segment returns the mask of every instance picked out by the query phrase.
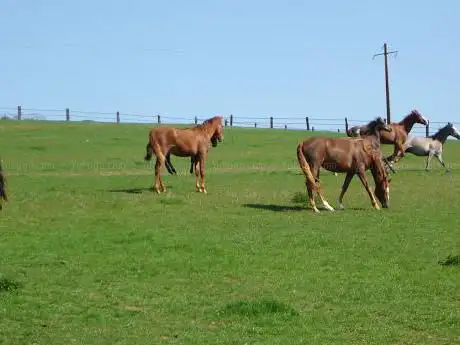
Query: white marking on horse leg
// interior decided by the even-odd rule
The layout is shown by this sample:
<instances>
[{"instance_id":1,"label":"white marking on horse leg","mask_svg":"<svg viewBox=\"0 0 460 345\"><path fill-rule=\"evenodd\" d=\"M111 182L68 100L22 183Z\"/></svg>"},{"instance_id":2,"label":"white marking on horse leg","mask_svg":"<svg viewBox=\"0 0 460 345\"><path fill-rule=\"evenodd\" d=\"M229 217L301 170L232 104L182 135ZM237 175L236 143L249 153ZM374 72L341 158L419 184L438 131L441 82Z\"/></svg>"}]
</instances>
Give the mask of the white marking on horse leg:
<instances>
[{"instance_id":1,"label":"white marking on horse leg","mask_svg":"<svg viewBox=\"0 0 460 345\"><path fill-rule=\"evenodd\" d=\"M323 206L328 210L331 211L335 211L333 207L331 206L330 205L327 201L324 200L323 202Z\"/></svg>"},{"instance_id":2,"label":"white marking on horse leg","mask_svg":"<svg viewBox=\"0 0 460 345\"><path fill-rule=\"evenodd\" d=\"M338 201L337 205L338 203L338 209L343 210L344 210L344 207L341 201L340 202L340 198L339 197Z\"/></svg>"},{"instance_id":3,"label":"white marking on horse leg","mask_svg":"<svg viewBox=\"0 0 460 345\"><path fill-rule=\"evenodd\" d=\"M329 210L330 211L334 211L334 208L331 206L330 205L325 199L321 193L318 193L318 194L323 205L325 209Z\"/></svg>"}]
</instances>

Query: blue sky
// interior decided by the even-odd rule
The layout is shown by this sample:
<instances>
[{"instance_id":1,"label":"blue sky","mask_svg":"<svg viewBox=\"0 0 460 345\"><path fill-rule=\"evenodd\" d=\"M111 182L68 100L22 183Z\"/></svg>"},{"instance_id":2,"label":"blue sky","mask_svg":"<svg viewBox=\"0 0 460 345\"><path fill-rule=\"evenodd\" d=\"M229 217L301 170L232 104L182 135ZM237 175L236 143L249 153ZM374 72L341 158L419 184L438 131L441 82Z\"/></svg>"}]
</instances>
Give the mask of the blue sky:
<instances>
[{"instance_id":1,"label":"blue sky","mask_svg":"<svg viewBox=\"0 0 460 345\"><path fill-rule=\"evenodd\" d=\"M3 0L0 4L0 41L3 49L0 58L2 89L0 93L0 108L13 108L20 104L25 108L46 109L64 109L114 113L160 114L165 118L207 118L217 114L234 114L235 118L290 118L302 123L305 116L318 119L350 117L351 122L385 115L383 56L372 60L373 54L380 53L384 42L388 42L390 49L398 50L398 56L390 58L392 121L398 121L415 107L431 121L456 121L460 104L460 50L458 42L460 3L453 1L291 1L248 0L216 1L145 1L86 1L41 0L37 1Z\"/></svg>"}]
</instances>

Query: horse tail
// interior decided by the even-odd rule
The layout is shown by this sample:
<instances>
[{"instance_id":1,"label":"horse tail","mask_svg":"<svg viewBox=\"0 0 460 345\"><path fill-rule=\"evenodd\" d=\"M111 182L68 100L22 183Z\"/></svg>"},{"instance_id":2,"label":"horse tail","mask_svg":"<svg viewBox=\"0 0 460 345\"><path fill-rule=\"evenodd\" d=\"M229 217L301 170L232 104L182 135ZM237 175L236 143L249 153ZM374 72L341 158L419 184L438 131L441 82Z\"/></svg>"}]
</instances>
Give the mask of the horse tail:
<instances>
[{"instance_id":1,"label":"horse tail","mask_svg":"<svg viewBox=\"0 0 460 345\"><path fill-rule=\"evenodd\" d=\"M146 154L144 158L145 161L150 161L152 157L154 152L153 153L153 149L150 143L150 141L149 141L146 146Z\"/></svg>"},{"instance_id":2,"label":"horse tail","mask_svg":"<svg viewBox=\"0 0 460 345\"><path fill-rule=\"evenodd\" d=\"M298 162L303 173L304 174L307 181L311 186L315 187L316 185L316 179L314 178L309 165L306 160L303 149L303 145L301 142L297 147L297 156Z\"/></svg>"},{"instance_id":3,"label":"horse tail","mask_svg":"<svg viewBox=\"0 0 460 345\"><path fill-rule=\"evenodd\" d=\"M153 140L152 135L152 131L150 131L149 134L149 138L148 142L146 146L146 154L144 158L145 161L150 161L154 153L152 143Z\"/></svg>"},{"instance_id":4,"label":"horse tail","mask_svg":"<svg viewBox=\"0 0 460 345\"><path fill-rule=\"evenodd\" d=\"M4 175L2 165L0 160L0 198L6 201L8 201L8 198L6 192L6 188L5 184L6 180ZM0 207L1 209L1 204Z\"/></svg>"}]
</instances>

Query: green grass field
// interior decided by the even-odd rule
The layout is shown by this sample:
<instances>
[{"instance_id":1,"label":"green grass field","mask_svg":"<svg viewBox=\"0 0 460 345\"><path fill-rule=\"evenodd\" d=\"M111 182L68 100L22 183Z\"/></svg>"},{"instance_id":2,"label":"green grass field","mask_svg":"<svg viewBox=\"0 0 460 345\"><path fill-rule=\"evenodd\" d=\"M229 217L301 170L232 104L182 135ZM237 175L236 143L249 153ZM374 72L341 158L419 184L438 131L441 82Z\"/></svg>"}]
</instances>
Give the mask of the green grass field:
<instances>
[{"instance_id":1,"label":"green grass field","mask_svg":"<svg viewBox=\"0 0 460 345\"><path fill-rule=\"evenodd\" d=\"M445 146L444 159L453 170L447 174L434 159L431 172L424 172L424 158L408 156L402 160L392 181L390 209L377 211L371 208L370 201L358 178L353 180L344 200L345 210L315 214L306 205L304 180L296 161L296 145L308 132L258 129L226 129L224 143L210 149L206 174L208 196L195 192L195 177L189 174L189 158L171 157L179 176L170 176L162 170L168 193L158 196L150 190L153 184L153 166L143 161L149 125L1 121L0 126L0 152L8 181L10 201L0 213L0 344L16 345L125 344L351 344L460 345L460 265L441 265L438 261L460 254L459 229L460 143L450 140ZM334 207L345 176L322 172L321 178L327 199Z\"/></svg>"}]
</instances>

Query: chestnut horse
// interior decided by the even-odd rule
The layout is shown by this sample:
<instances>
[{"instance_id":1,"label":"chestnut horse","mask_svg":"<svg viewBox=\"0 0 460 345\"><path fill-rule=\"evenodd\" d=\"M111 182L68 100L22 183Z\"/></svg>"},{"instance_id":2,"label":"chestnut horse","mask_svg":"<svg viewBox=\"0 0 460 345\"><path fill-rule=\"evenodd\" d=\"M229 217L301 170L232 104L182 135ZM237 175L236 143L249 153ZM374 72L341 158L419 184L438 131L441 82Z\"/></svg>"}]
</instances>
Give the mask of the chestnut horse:
<instances>
[{"instance_id":1,"label":"chestnut horse","mask_svg":"<svg viewBox=\"0 0 460 345\"><path fill-rule=\"evenodd\" d=\"M171 175L177 175L177 172L172 163L170 158L171 152L168 152L166 156L165 164L166 168ZM196 157L195 156L191 156L190 159L190 174L193 174ZM213 138L211 138L211 143L213 147L216 147L217 145L217 140L213 140Z\"/></svg>"},{"instance_id":2,"label":"chestnut horse","mask_svg":"<svg viewBox=\"0 0 460 345\"><path fill-rule=\"evenodd\" d=\"M152 156L156 155L154 191L158 193L163 192L166 190L160 174L162 167L166 160L166 154L171 153L180 157L193 157L196 177L196 190L199 192L207 193L205 186L205 162L207 158L210 140L213 146L217 145L217 141L221 142L224 138L223 131L223 116L216 116L207 120L193 128L184 128L164 127L154 128L149 131L149 140L146 149L146 156L143 158L147 161L151 160Z\"/></svg>"},{"instance_id":3,"label":"chestnut horse","mask_svg":"<svg viewBox=\"0 0 460 345\"><path fill-rule=\"evenodd\" d=\"M320 167L332 172L347 173L339 198L339 208L343 210L342 199L354 175L358 175L370 198L372 206L376 209L380 209L376 199L377 197L383 208L387 208L389 201L389 192L390 180L384 167L380 145L380 131L392 132L392 128L379 117L368 124L369 133L365 134L360 138L355 139L345 138L311 137L300 143L297 147L297 157L299 165L306 179L306 185L310 204L314 212L319 212L314 200L313 192L316 192L327 210L334 211L322 194L319 182L319 175ZM370 190L365 171L371 170L375 184L374 193Z\"/></svg>"},{"instance_id":4,"label":"chestnut horse","mask_svg":"<svg viewBox=\"0 0 460 345\"><path fill-rule=\"evenodd\" d=\"M399 161L404 155L404 145L408 138L408 135L416 123L427 126L428 122L418 111L414 109L399 122L390 124L393 131L389 132L382 130L380 132L380 144L394 144L394 150L393 154L385 158L385 161L388 161L390 167ZM357 126L351 127L347 132L348 137L358 137L364 132L366 132L366 125L364 126Z\"/></svg>"},{"instance_id":5,"label":"chestnut horse","mask_svg":"<svg viewBox=\"0 0 460 345\"><path fill-rule=\"evenodd\" d=\"M0 159L0 211L2 208L2 200L7 201L8 201L8 198L6 192L6 180L3 171L2 165Z\"/></svg>"}]
</instances>

